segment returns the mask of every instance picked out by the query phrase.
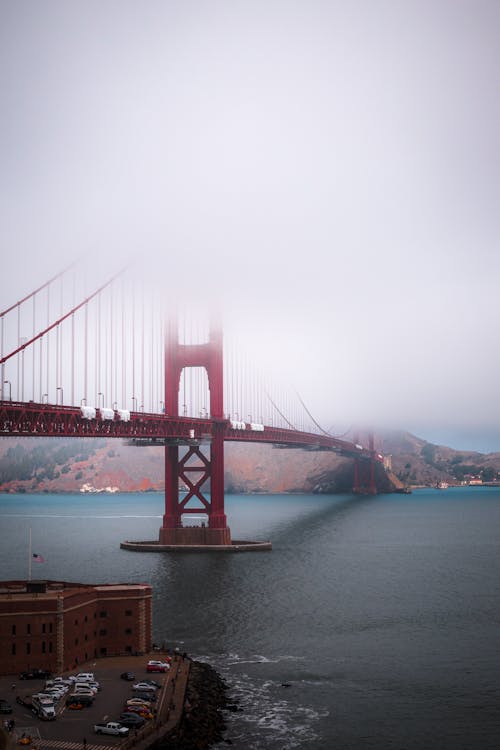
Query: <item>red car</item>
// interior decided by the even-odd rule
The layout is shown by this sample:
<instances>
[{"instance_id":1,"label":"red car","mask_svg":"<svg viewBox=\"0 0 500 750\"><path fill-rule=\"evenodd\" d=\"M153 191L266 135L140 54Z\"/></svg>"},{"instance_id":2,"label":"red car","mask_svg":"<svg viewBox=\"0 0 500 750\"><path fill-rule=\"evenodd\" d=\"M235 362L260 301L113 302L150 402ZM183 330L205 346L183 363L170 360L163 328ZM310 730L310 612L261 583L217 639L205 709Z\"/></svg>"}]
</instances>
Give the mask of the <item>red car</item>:
<instances>
[{"instance_id":1,"label":"red car","mask_svg":"<svg viewBox=\"0 0 500 750\"><path fill-rule=\"evenodd\" d=\"M148 662L146 669L147 672L160 672L164 673L170 669L170 666L168 662L165 662L153 660Z\"/></svg>"}]
</instances>

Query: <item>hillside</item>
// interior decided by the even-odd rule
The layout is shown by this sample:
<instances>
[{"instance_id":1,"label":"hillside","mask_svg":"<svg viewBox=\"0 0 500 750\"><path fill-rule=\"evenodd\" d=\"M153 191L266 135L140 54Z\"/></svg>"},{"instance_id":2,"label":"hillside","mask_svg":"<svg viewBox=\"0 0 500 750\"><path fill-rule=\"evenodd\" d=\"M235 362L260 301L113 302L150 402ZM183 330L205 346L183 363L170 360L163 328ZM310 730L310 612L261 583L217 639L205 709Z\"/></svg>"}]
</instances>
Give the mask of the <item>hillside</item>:
<instances>
[{"instance_id":1,"label":"hillside","mask_svg":"<svg viewBox=\"0 0 500 750\"><path fill-rule=\"evenodd\" d=\"M2 437L0 441L0 492L78 492L85 485L101 490L115 488L120 491L152 491L164 489L164 464L162 448L141 448L130 446L119 440L48 438L24 438ZM227 443L225 454L225 484L227 492L243 493L262 492L332 492L345 491L352 487L352 462L327 452L312 452L294 449L278 449L264 445ZM498 478L500 470L500 453L486 454L456 451L447 447L434 445L405 432L389 432L379 436L378 448L391 457L394 474L407 486L434 485L441 481L453 484L473 480L492 481Z\"/></svg>"}]
</instances>

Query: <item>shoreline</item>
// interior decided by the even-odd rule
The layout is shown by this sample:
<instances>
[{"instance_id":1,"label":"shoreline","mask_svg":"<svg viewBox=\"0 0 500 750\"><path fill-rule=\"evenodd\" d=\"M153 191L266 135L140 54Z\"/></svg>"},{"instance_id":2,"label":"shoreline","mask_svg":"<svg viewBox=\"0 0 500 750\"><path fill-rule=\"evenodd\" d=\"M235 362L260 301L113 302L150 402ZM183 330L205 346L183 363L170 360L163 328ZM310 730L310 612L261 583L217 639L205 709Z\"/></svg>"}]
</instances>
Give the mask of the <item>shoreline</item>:
<instances>
[{"instance_id":1,"label":"shoreline","mask_svg":"<svg viewBox=\"0 0 500 750\"><path fill-rule=\"evenodd\" d=\"M226 694L228 689L224 680L210 664L195 660L184 654L162 649L145 654L103 657L78 666L83 672L87 669L97 674L105 689L99 697L99 716L106 715L112 718L117 711L115 706L116 696L106 688L112 685L120 685L122 693L129 684L117 679L122 672L129 671L136 673L140 670L139 663L151 658L161 658L162 653L170 655L172 659L169 673L165 674L155 717L120 742L120 750L150 750L154 748L165 750L206 750L214 743L223 740L222 733L226 727L221 711L227 706ZM31 747L37 750L52 750L56 747L70 746L75 744L73 717L67 723L63 718L65 712L60 705L58 712L59 721L38 723L35 719L36 730ZM12 700L14 712L11 716L15 721L15 728L10 736L12 748L17 745L18 736L35 728L32 719L27 721L26 711L17 701ZM12 675L6 675L0 678L0 689L3 693L18 696L32 693L39 686L28 682L12 682ZM105 746L97 738L86 741L89 750L105 750ZM87 737L89 729L82 732ZM97 715L92 718L98 721Z\"/></svg>"}]
</instances>

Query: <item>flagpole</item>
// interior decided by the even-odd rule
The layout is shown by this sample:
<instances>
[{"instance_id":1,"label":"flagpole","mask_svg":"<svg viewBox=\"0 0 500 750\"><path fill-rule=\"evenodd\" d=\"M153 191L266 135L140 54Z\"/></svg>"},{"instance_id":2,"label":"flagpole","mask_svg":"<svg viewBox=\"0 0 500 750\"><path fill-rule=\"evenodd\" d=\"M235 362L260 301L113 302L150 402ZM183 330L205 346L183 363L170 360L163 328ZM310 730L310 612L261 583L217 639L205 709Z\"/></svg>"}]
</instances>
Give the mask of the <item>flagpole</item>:
<instances>
[{"instance_id":1,"label":"flagpole","mask_svg":"<svg viewBox=\"0 0 500 750\"><path fill-rule=\"evenodd\" d=\"M31 527L29 530L29 553L28 574L28 580L31 581L32 569L32 555L31 551L32 547L32 536Z\"/></svg>"}]
</instances>

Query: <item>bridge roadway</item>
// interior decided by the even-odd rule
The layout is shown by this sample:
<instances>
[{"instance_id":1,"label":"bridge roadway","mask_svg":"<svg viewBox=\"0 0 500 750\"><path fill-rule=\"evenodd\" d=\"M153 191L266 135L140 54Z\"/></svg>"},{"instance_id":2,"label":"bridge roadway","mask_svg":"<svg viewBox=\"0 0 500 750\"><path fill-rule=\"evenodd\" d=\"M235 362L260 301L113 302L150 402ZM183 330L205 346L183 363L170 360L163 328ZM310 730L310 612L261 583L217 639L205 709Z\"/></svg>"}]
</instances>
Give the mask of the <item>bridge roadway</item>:
<instances>
[{"instance_id":1,"label":"bridge roadway","mask_svg":"<svg viewBox=\"0 0 500 750\"><path fill-rule=\"evenodd\" d=\"M344 456L383 461L383 456L368 447L327 435L304 432L264 425L260 430L252 430L250 423L235 423L227 419L195 418L140 412L130 412L130 420L124 421L115 410L111 419L102 418L99 409L94 419L83 418L81 407L59 406L29 402L0 401L0 436L11 436L119 438L128 439L138 445L198 445L210 442L216 430L222 429L224 441L263 443L273 444L277 447L332 451ZM238 424L238 429L232 426Z\"/></svg>"}]
</instances>

